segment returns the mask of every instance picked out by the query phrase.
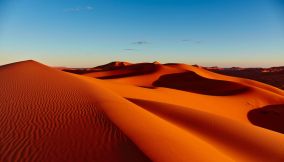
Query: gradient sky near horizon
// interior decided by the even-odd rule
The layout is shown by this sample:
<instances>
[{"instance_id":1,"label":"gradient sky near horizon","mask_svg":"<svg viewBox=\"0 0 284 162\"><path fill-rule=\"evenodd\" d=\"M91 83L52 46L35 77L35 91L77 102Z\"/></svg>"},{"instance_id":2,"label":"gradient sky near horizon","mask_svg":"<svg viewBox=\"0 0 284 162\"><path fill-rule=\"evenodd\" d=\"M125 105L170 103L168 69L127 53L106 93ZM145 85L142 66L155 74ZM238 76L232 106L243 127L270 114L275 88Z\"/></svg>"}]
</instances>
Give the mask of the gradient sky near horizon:
<instances>
[{"instance_id":1,"label":"gradient sky near horizon","mask_svg":"<svg viewBox=\"0 0 284 162\"><path fill-rule=\"evenodd\" d=\"M178 62L208 66L219 66L228 67L232 66L255 67L263 67L284 65L284 0L0 0L0 65L22 60L31 59L53 66L88 67L106 63L111 61L118 60L133 62L152 62L157 60L163 63L170 62Z\"/></svg>"}]
</instances>

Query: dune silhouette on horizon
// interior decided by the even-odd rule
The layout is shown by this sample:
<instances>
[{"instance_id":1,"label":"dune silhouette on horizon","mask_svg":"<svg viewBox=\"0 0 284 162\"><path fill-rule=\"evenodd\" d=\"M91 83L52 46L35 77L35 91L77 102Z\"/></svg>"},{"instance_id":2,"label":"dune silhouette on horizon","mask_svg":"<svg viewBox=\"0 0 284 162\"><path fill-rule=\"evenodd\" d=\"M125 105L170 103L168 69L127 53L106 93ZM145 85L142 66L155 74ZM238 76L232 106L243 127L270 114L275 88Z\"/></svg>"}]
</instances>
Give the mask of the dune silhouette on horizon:
<instances>
[{"instance_id":1,"label":"dune silhouette on horizon","mask_svg":"<svg viewBox=\"0 0 284 162\"><path fill-rule=\"evenodd\" d=\"M130 162L155 161L160 162L217 161L245 161L250 162L267 161L280 162L284 161L284 133L283 129L284 103L284 91L276 87L252 80L218 74L201 67L182 64L139 63L115 62L93 68L79 70L66 68L56 69L32 60L28 60L0 66L0 161L10 162L15 161L71 161Z\"/></svg>"}]
</instances>

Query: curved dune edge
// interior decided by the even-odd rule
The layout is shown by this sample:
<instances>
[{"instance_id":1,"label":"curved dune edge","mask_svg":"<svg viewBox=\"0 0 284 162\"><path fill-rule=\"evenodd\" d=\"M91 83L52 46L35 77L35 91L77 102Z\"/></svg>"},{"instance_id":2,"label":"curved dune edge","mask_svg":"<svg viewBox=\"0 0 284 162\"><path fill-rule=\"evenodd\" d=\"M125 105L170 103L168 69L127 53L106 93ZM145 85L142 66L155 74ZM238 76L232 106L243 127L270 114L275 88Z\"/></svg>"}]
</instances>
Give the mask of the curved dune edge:
<instances>
[{"instance_id":1,"label":"curved dune edge","mask_svg":"<svg viewBox=\"0 0 284 162\"><path fill-rule=\"evenodd\" d=\"M284 151L284 137L280 134L264 129L259 128L252 125L240 122L209 113L203 112L189 108L181 107L179 106L144 100L130 99L130 101L166 120L171 122L194 134L198 137L211 144L217 148L222 152L229 156L236 161L284 161L283 149Z\"/></svg>"},{"instance_id":2,"label":"curved dune edge","mask_svg":"<svg viewBox=\"0 0 284 162\"><path fill-rule=\"evenodd\" d=\"M200 159L199 155L204 153L205 146L198 144L202 147L203 153L197 152L192 152L193 147L193 139L196 143L200 140L217 149L220 153L229 157L227 160L242 161L283 161L284 137L280 134L244 123L239 122L219 116L198 111L187 108L166 104L156 102L131 99L135 103L139 105L139 106L123 101L119 104L124 106L118 109L114 100L109 100L110 97L106 94L101 95L100 104L102 108L114 123L115 123L154 161L186 161L190 160L197 161L214 161L211 156L210 152L210 159ZM179 151L177 155L174 151L169 157L167 150L163 150L162 157L157 153L157 149L165 148L169 145L176 148L174 149ZM177 159L183 155L189 155L190 159ZM145 112L141 107L157 115ZM191 152L198 157L194 157L187 152ZM191 141L190 142L187 149L187 139ZM179 147L180 141L181 138L183 144ZM179 149L186 150L186 152L180 152ZM175 136L174 140L168 137ZM153 145L153 141L160 141L154 144ZM144 130L152 130L150 133ZM186 134L188 133L187 137L183 135ZM184 125L192 125L188 127ZM171 117L164 117L168 115ZM165 142L163 138L167 139ZM276 144L281 143L281 145Z\"/></svg>"},{"instance_id":3,"label":"curved dune edge","mask_svg":"<svg viewBox=\"0 0 284 162\"><path fill-rule=\"evenodd\" d=\"M102 70L98 72L92 72L84 74L84 76L95 77L95 78L106 79L116 79L128 77L132 77L150 74L152 74L158 71L161 67L162 66L158 64L146 63L141 63L137 64L130 64L125 66L119 67L115 68L117 67L110 68L106 70Z\"/></svg>"},{"instance_id":4,"label":"curved dune edge","mask_svg":"<svg viewBox=\"0 0 284 162\"><path fill-rule=\"evenodd\" d=\"M97 96L96 101L100 107L108 116L128 137L142 149L144 153L148 155L153 161L166 162L178 161L182 162L193 161L232 161L232 159L214 148L214 147L190 133L171 123L166 121L130 102L109 90L102 87L93 80L78 76L91 84L89 87L93 89L93 93ZM203 156L205 151L208 156Z\"/></svg>"},{"instance_id":5,"label":"curved dune edge","mask_svg":"<svg viewBox=\"0 0 284 162\"><path fill-rule=\"evenodd\" d=\"M181 106L186 107L190 107L199 110L219 115L236 120L242 121L250 123L247 117L247 113L251 110L268 105L275 104L284 104L284 97L268 91L254 87L250 87L250 91L240 94L232 96L212 96L193 93L171 89L165 88L158 88L152 89L139 87L131 85L119 84L111 81L105 80L96 80L96 82L99 82L102 86L107 88L125 98L129 98L161 102ZM89 78L92 80L94 78Z\"/></svg>"},{"instance_id":6,"label":"curved dune edge","mask_svg":"<svg viewBox=\"0 0 284 162\"><path fill-rule=\"evenodd\" d=\"M62 72L33 61L25 61L0 67L0 131L0 161L6 162L15 161L26 161L33 162L42 161L46 162L67 161L93 161L108 162L113 161L124 162L131 161L147 162L151 160L118 128L114 125L94 101L95 97L82 80Z\"/></svg>"},{"instance_id":7,"label":"curved dune edge","mask_svg":"<svg viewBox=\"0 0 284 162\"><path fill-rule=\"evenodd\" d=\"M24 157L30 161L82 161L82 157L87 161L97 160L102 161L147 161L151 160L161 162L186 161L283 161L284 140L282 134L254 126L249 123L246 117L247 112L263 105L284 103L284 97L269 90L252 86L250 91L232 96L210 96L174 90L165 88L149 89L128 85L124 85L78 75L62 72L32 61L28 61L0 67L0 75L5 77L0 78L0 85L3 92L0 98L0 104L9 106L0 110L4 113L0 119L0 143L6 142L5 148L1 148L0 152L5 151L5 156L0 156L1 161L11 161L20 160Z\"/></svg>"},{"instance_id":8,"label":"curved dune edge","mask_svg":"<svg viewBox=\"0 0 284 162\"><path fill-rule=\"evenodd\" d=\"M189 72L166 74L159 77L159 79L153 82L152 85L156 87L163 87L175 89L189 92L207 95L220 96L224 96L235 95L249 91L249 87L233 82L228 81L220 80L209 79L201 76L193 72L189 71Z\"/></svg>"},{"instance_id":9,"label":"curved dune edge","mask_svg":"<svg viewBox=\"0 0 284 162\"><path fill-rule=\"evenodd\" d=\"M161 75L166 74L173 73L184 72L187 70L182 70L170 67L165 66L160 64L148 63L144 63L140 64L135 64L130 66L136 67L138 66L139 67L135 69L132 69L128 67L125 69L120 69L107 71L95 72L84 74L84 76L86 76L98 78L107 78L108 81L110 81L122 84L127 84L146 87L152 87L152 83L160 77ZM149 66L144 69L143 66L145 65ZM139 68L141 68L143 72L139 72Z\"/></svg>"},{"instance_id":10,"label":"curved dune edge","mask_svg":"<svg viewBox=\"0 0 284 162\"><path fill-rule=\"evenodd\" d=\"M175 67L186 70L192 71L202 76L207 78L214 79L224 80L231 81L244 84L245 85L256 87L262 89L275 93L279 95L284 96L284 91L278 88L256 81L248 79L235 77L229 76L224 75L212 72L202 68L191 66L184 64L178 64L180 65L175 65Z\"/></svg>"},{"instance_id":11,"label":"curved dune edge","mask_svg":"<svg viewBox=\"0 0 284 162\"><path fill-rule=\"evenodd\" d=\"M284 91L275 87L256 81L248 79L241 78L223 75L209 71L200 67L197 67L184 64L158 64L158 69L154 70L153 69L154 73L139 75L131 76L120 78L116 78L108 79L111 81L124 84L130 84L142 87L152 87L152 83L159 79L162 75L170 74L174 73L193 72L202 77L215 80L229 81L241 84L245 86L253 87L265 90L279 95L284 96ZM85 73L86 76L95 77L102 77L106 76L111 78L112 74L114 77L117 73L121 73L124 75L125 73L129 73L122 70L109 70L111 71L103 72L97 72L86 74ZM131 65L135 67L135 64Z\"/></svg>"},{"instance_id":12,"label":"curved dune edge","mask_svg":"<svg viewBox=\"0 0 284 162\"><path fill-rule=\"evenodd\" d=\"M253 123L255 125L278 132L284 134L284 104L280 104L282 105L270 105L252 110L248 112L248 118L252 124Z\"/></svg>"}]
</instances>

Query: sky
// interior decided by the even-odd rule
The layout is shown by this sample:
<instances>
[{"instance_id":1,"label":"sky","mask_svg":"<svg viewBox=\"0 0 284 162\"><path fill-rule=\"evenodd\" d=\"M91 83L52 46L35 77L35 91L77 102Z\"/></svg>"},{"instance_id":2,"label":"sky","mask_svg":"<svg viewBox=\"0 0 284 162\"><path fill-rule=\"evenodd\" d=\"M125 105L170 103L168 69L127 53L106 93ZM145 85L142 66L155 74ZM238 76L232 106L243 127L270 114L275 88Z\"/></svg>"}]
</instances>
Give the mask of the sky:
<instances>
[{"instance_id":1,"label":"sky","mask_svg":"<svg viewBox=\"0 0 284 162\"><path fill-rule=\"evenodd\" d=\"M251 67L264 67L284 65L284 0L0 0L0 65L23 60L32 59L51 66L82 67L91 67L113 61L144 62L159 61L163 63L176 62L206 66L213 66L230 67L234 66Z\"/></svg>"}]
</instances>

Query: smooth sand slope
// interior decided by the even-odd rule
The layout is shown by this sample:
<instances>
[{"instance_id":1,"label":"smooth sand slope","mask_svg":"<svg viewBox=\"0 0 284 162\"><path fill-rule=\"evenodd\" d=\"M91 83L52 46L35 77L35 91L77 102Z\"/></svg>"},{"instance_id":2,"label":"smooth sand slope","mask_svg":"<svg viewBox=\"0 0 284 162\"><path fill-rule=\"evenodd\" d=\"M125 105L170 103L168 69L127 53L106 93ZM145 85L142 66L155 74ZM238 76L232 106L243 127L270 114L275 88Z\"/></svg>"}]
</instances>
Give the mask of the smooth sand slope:
<instances>
[{"instance_id":1,"label":"smooth sand slope","mask_svg":"<svg viewBox=\"0 0 284 162\"><path fill-rule=\"evenodd\" d=\"M283 153L284 145L277 143L283 141L283 136L273 132L268 131L240 122L212 114L196 110L190 108L156 102L150 101L138 100L132 99L133 102L149 111L154 113L166 120L172 122L190 132L215 147L221 152L225 154L230 157L236 161L279 161L283 160Z\"/></svg>"},{"instance_id":2,"label":"smooth sand slope","mask_svg":"<svg viewBox=\"0 0 284 162\"><path fill-rule=\"evenodd\" d=\"M120 131L104 114L97 106L93 95L85 84L77 78L73 77L66 73L53 69L33 61L26 61L0 67L0 90L1 88L0 99L0 161L6 162L13 161L26 161L30 162L35 161L49 162L62 161L119 161L123 162L128 161L150 161L139 148Z\"/></svg>"},{"instance_id":3,"label":"smooth sand slope","mask_svg":"<svg viewBox=\"0 0 284 162\"><path fill-rule=\"evenodd\" d=\"M165 119L197 134L196 136L204 138L204 140L212 144L234 160L239 161L282 161L284 156L283 145L279 145L278 142L283 141L283 135L272 131L277 131L281 133L284 124L281 117L284 115L283 110L283 105L278 106L277 110L267 115L263 115L259 117L259 113L251 114L251 111L256 111L259 107L279 104L284 102L283 91L279 89L254 81L245 79L225 76L210 72L201 68L180 64L171 64L167 65L161 65L151 73L139 75L103 78L106 80L102 84L123 96L143 108ZM266 128L271 130L259 128L250 123ZM108 71L109 76L112 71ZM253 122L253 120L259 123ZM172 89L177 89L178 91Z\"/></svg>"},{"instance_id":4,"label":"smooth sand slope","mask_svg":"<svg viewBox=\"0 0 284 162\"><path fill-rule=\"evenodd\" d=\"M261 161L278 162L284 161L284 151L283 118L284 91L255 81L239 78L226 76L210 72L201 68L182 64L171 64L147 63L135 64L116 62L101 66L94 71L80 75L67 73L54 69L33 61L26 61L0 67L0 127L0 161L126 161L140 161L177 162L238 161L257 162Z\"/></svg>"},{"instance_id":5,"label":"smooth sand slope","mask_svg":"<svg viewBox=\"0 0 284 162\"><path fill-rule=\"evenodd\" d=\"M280 104L284 102L284 92L281 90L271 86L251 80L226 76L214 73L201 68L182 64L168 64L164 65L158 64L154 64L160 68L155 68L155 72L148 74L146 74L108 79L105 79L100 83L126 98L134 98L161 102L183 106L189 107L216 114L243 121L249 122L247 115L250 110L269 105ZM108 77L112 72L118 70L111 70L107 72ZM130 66L136 66L135 64Z\"/></svg>"}]
</instances>

